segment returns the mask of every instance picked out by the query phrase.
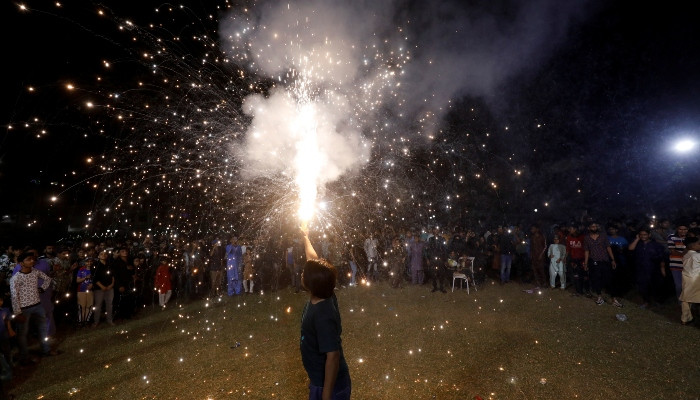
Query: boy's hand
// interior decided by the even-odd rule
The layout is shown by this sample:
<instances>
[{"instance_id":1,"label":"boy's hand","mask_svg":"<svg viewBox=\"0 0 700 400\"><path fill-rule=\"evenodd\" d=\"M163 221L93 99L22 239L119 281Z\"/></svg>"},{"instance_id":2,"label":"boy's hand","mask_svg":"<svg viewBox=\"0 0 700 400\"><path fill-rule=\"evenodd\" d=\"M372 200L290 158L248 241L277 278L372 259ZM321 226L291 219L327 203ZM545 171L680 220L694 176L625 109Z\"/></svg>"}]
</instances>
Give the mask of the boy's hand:
<instances>
[{"instance_id":1,"label":"boy's hand","mask_svg":"<svg viewBox=\"0 0 700 400\"><path fill-rule=\"evenodd\" d=\"M305 222L301 224L300 228L299 228L304 237L308 237L309 233L309 231L307 223L306 224Z\"/></svg>"}]
</instances>

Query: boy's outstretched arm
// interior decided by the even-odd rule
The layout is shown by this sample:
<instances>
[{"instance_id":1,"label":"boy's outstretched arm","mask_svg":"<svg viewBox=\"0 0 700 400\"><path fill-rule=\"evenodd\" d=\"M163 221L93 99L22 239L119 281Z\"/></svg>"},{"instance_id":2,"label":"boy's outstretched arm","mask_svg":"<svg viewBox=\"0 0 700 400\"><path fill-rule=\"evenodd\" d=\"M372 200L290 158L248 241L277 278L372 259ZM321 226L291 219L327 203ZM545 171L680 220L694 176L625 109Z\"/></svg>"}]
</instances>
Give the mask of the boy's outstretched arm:
<instances>
[{"instance_id":1,"label":"boy's outstretched arm","mask_svg":"<svg viewBox=\"0 0 700 400\"><path fill-rule=\"evenodd\" d=\"M304 242L306 257L307 260L311 260L319 258L312 245L308 236L309 232L308 226L304 223L300 228L304 238Z\"/></svg>"}]
</instances>

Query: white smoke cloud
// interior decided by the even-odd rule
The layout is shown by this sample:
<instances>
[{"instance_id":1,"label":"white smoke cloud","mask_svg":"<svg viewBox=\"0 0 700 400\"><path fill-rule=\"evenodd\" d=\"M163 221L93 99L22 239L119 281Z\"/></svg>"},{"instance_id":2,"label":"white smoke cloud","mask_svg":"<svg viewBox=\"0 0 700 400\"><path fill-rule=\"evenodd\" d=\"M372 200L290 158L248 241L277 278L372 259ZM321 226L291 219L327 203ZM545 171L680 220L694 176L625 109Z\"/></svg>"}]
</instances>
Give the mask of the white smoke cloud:
<instances>
[{"instance_id":1,"label":"white smoke cloud","mask_svg":"<svg viewBox=\"0 0 700 400\"><path fill-rule=\"evenodd\" d=\"M310 149L318 158L315 162L319 168L319 174L315 183L319 185L331 182L347 171L366 162L369 155L369 146L363 142L360 132L351 128L343 122L350 111L345 104L327 101L324 97L302 104L298 103L293 94L282 89L276 89L268 98L258 95L248 96L244 102L244 112L254 117L248 130L243 148L237 151L245 167L243 176L250 177L281 173L293 176L299 157L307 156L309 152L299 151L298 146L302 143L308 145L307 136L315 133L315 145L318 149Z\"/></svg>"},{"instance_id":2,"label":"white smoke cloud","mask_svg":"<svg viewBox=\"0 0 700 400\"><path fill-rule=\"evenodd\" d=\"M321 176L314 178L319 186L336 179L345 172L361 166L368 160L369 148L363 142L361 131L370 131L381 124L380 108L392 110L387 114L404 117L398 121L390 121L402 135L411 135L405 129L426 114L432 114L433 125L448 111L450 100L467 94L494 102L503 84L518 74L536 69L566 37L571 22L583 18L583 10L589 0L567 1L554 0L516 1L396 1L305 0L294 2L263 1L253 8L221 18L221 35L226 53L250 68L279 82L278 87L268 98L256 94L245 100L245 112L253 117L243 148L238 150L248 177L277 172L295 174L295 160L303 156L299 151L299 141L313 132ZM303 121L311 108L316 122Z\"/></svg>"}]
</instances>

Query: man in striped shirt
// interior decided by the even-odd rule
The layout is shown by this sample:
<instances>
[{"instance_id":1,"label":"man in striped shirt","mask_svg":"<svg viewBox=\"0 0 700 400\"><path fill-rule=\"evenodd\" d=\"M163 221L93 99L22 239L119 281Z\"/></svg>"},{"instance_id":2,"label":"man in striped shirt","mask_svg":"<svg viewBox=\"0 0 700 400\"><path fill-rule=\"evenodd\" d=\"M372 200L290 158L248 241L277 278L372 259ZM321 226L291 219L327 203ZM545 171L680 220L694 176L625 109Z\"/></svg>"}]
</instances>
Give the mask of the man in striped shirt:
<instances>
[{"instance_id":1,"label":"man in striped shirt","mask_svg":"<svg viewBox=\"0 0 700 400\"><path fill-rule=\"evenodd\" d=\"M684 240L688 231L688 224L684 222L681 222L677 224L675 233L668 236L667 240L669 252L669 266L674 282L676 294L676 300L680 297L682 286L683 257L685 253L685 247Z\"/></svg>"},{"instance_id":2,"label":"man in striped shirt","mask_svg":"<svg viewBox=\"0 0 700 400\"><path fill-rule=\"evenodd\" d=\"M17 338L19 349L19 363L28 365L31 361L28 356L28 349L27 338L31 320L35 320L39 330L40 345L43 356L56 355L50 348L48 341L48 330L46 322L46 313L41 304L40 291L45 291L50 287L52 280L48 275L34 268L37 259L33 253L23 253L18 259L20 270L10 279L10 287L14 317L17 324ZM39 279L43 279L43 283L39 286Z\"/></svg>"}]
</instances>

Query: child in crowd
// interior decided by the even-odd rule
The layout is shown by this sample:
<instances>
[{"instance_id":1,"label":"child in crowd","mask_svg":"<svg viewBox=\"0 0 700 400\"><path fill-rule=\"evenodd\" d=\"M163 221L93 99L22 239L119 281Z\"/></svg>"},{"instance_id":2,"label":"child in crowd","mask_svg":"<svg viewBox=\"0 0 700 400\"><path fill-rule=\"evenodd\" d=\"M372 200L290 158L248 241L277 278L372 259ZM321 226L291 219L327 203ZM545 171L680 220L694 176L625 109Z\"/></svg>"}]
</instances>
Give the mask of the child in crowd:
<instances>
[{"instance_id":1,"label":"child in crowd","mask_svg":"<svg viewBox=\"0 0 700 400\"><path fill-rule=\"evenodd\" d=\"M93 263L93 258L87 258L79 264L80 266L76 276L77 288L78 316L78 323L81 327L88 323L92 313L94 298L91 270Z\"/></svg>"},{"instance_id":2,"label":"child in crowd","mask_svg":"<svg viewBox=\"0 0 700 400\"><path fill-rule=\"evenodd\" d=\"M560 236L555 234L553 239L553 243L549 246L548 253L550 260L550 284L551 288L556 288L556 277L559 276L561 285L561 289L565 289L566 285L566 281L564 267L564 263L566 259L566 246L560 243Z\"/></svg>"},{"instance_id":3,"label":"child in crowd","mask_svg":"<svg viewBox=\"0 0 700 400\"><path fill-rule=\"evenodd\" d=\"M307 260L303 269L301 281L304 288L310 292L310 297L304 308L302 316L300 350L304 367L310 379L309 390L309 400L349 400L351 393L351 383L349 371L343 352L341 341L342 326L337 299L334 292L337 275L335 267L325 260L319 259L308 237L308 231L307 227L302 227Z\"/></svg>"},{"instance_id":4,"label":"child in crowd","mask_svg":"<svg viewBox=\"0 0 700 400\"><path fill-rule=\"evenodd\" d=\"M681 322L685 325L695 322L691 309L691 303L700 303L700 238L694 237L685 238L685 244L687 251L683 258L682 287L682 291L680 297L682 311Z\"/></svg>"}]
</instances>

